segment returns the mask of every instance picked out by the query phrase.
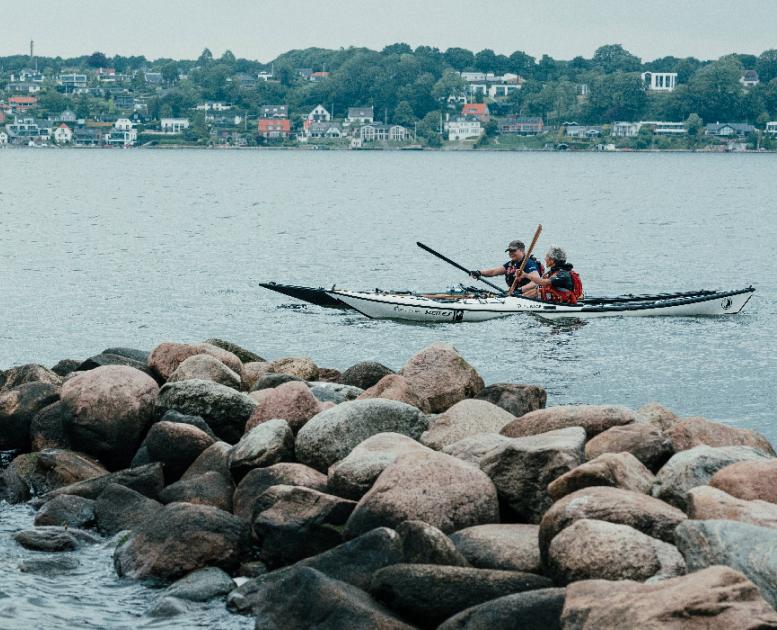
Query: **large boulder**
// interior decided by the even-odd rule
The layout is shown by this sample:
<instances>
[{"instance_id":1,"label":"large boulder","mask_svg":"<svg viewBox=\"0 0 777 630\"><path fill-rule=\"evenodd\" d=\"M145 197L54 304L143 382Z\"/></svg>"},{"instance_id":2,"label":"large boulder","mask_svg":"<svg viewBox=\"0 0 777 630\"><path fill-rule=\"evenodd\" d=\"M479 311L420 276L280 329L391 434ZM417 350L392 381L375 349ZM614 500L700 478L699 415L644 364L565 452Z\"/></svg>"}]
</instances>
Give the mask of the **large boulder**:
<instances>
[{"instance_id":1,"label":"large boulder","mask_svg":"<svg viewBox=\"0 0 777 630\"><path fill-rule=\"evenodd\" d=\"M36 382L41 383L46 383L57 387L62 385L62 379L60 375L53 371L41 365L35 364L27 364L10 368L4 371L0 370L0 393L10 390L25 384Z\"/></svg>"},{"instance_id":2,"label":"large boulder","mask_svg":"<svg viewBox=\"0 0 777 630\"><path fill-rule=\"evenodd\" d=\"M121 365L134 368L146 373L153 378L157 375L147 366L146 361L139 361L126 356L104 352L100 354L90 357L82 362L77 366L76 371L87 371L95 369L98 367L109 365Z\"/></svg>"},{"instance_id":3,"label":"large boulder","mask_svg":"<svg viewBox=\"0 0 777 630\"><path fill-rule=\"evenodd\" d=\"M679 523L686 519L686 515L679 510L655 498L639 493L617 488L603 486L586 488L572 493L557 501L545 514L540 524L539 540L542 557L546 558L549 545L556 535L574 522L581 519L592 519L630 526L653 538L674 544L674 530Z\"/></svg>"},{"instance_id":4,"label":"large boulder","mask_svg":"<svg viewBox=\"0 0 777 630\"><path fill-rule=\"evenodd\" d=\"M203 451L187 469L181 477L184 480L201 475L207 472L218 472L227 479L231 479L231 473L229 469L228 461L232 446L223 441L219 441L214 443Z\"/></svg>"},{"instance_id":5,"label":"large boulder","mask_svg":"<svg viewBox=\"0 0 777 630\"><path fill-rule=\"evenodd\" d=\"M500 407L508 412L516 418L520 417L528 413L545 407L547 400L547 393L545 389L539 386L507 383L495 383L484 388L475 398L487 401Z\"/></svg>"},{"instance_id":6,"label":"large boulder","mask_svg":"<svg viewBox=\"0 0 777 630\"><path fill-rule=\"evenodd\" d=\"M4 470L0 470L0 501L5 500L13 504L27 501L37 492L37 488L41 481L40 476L37 472L37 453L24 453L14 458Z\"/></svg>"},{"instance_id":7,"label":"large boulder","mask_svg":"<svg viewBox=\"0 0 777 630\"><path fill-rule=\"evenodd\" d=\"M548 484L563 474L579 466L583 461L583 449L585 441L585 432L580 426L563 429L513 440L483 457L480 462L480 467L491 479L496 487L500 497L506 502L519 519L533 523L538 523L553 501L547 491Z\"/></svg>"},{"instance_id":8,"label":"large boulder","mask_svg":"<svg viewBox=\"0 0 777 630\"><path fill-rule=\"evenodd\" d=\"M684 576L646 584L633 581L584 580L567 586L562 620L563 630L619 630L626 628L653 630L688 630L693 629L718 630L761 630L777 627L777 614L761 596L756 586L740 573L726 567L718 566Z\"/></svg>"},{"instance_id":9,"label":"large boulder","mask_svg":"<svg viewBox=\"0 0 777 630\"><path fill-rule=\"evenodd\" d=\"M282 373L276 373L270 368L265 374L256 379L250 389L251 393L260 392L263 390L275 388L284 383L293 382L305 382L305 380L299 377L290 374ZM272 364L269 365L272 369Z\"/></svg>"},{"instance_id":10,"label":"large boulder","mask_svg":"<svg viewBox=\"0 0 777 630\"><path fill-rule=\"evenodd\" d=\"M452 617L439 626L439 630L484 630L492 628L513 628L521 630L561 630L561 616L565 598L565 588L549 588L522 592L504 596L467 609Z\"/></svg>"},{"instance_id":11,"label":"large boulder","mask_svg":"<svg viewBox=\"0 0 777 630\"><path fill-rule=\"evenodd\" d=\"M164 385L159 392L157 403L157 413L161 415L169 410L175 410L185 414L200 416L206 421L218 438L232 444L238 441L243 434L246 423L256 405L255 401L245 394L211 381L194 379Z\"/></svg>"},{"instance_id":12,"label":"large boulder","mask_svg":"<svg viewBox=\"0 0 777 630\"><path fill-rule=\"evenodd\" d=\"M77 370L81 362L80 360L70 359L62 359L52 366L51 371L61 377L65 377L72 372Z\"/></svg>"},{"instance_id":13,"label":"large boulder","mask_svg":"<svg viewBox=\"0 0 777 630\"><path fill-rule=\"evenodd\" d=\"M325 472L330 465L344 458L359 444L372 435L387 432L401 433L415 439L419 438L428 425L428 418L416 408L400 402L379 399L350 401L321 412L308 421L297 434L296 445L296 455L299 461Z\"/></svg>"},{"instance_id":14,"label":"large boulder","mask_svg":"<svg viewBox=\"0 0 777 630\"><path fill-rule=\"evenodd\" d=\"M530 412L512 422L503 428L501 434L510 437L523 437L571 427L581 427L585 430L588 440L612 427L633 423L636 419L636 414L631 410L621 406L605 405L570 405L546 408Z\"/></svg>"},{"instance_id":15,"label":"large boulder","mask_svg":"<svg viewBox=\"0 0 777 630\"><path fill-rule=\"evenodd\" d=\"M637 410L638 421L641 423L647 423L652 425L662 431L666 431L680 421L680 417L672 411L656 402L644 405Z\"/></svg>"},{"instance_id":16,"label":"large boulder","mask_svg":"<svg viewBox=\"0 0 777 630\"><path fill-rule=\"evenodd\" d=\"M716 565L724 565L741 572L760 588L761 594L773 607L777 608L777 530L729 520L688 520L678 526L676 533L677 546L685 558L690 572Z\"/></svg>"},{"instance_id":17,"label":"large boulder","mask_svg":"<svg viewBox=\"0 0 777 630\"><path fill-rule=\"evenodd\" d=\"M303 382L293 381L282 384L275 388L265 390L267 392L257 404L247 422L245 429L249 431L261 423L274 419L282 419L286 420L294 433L298 432L308 420L317 414L322 410L320 402L313 394L308 386Z\"/></svg>"},{"instance_id":18,"label":"large boulder","mask_svg":"<svg viewBox=\"0 0 777 630\"><path fill-rule=\"evenodd\" d=\"M450 538L456 548L472 566L477 568L519 571L534 573L542 573L538 542L539 526L530 524L490 524L466 528L450 534Z\"/></svg>"},{"instance_id":19,"label":"large boulder","mask_svg":"<svg viewBox=\"0 0 777 630\"><path fill-rule=\"evenodd\" d=\"M366 390L374 386L386 376L396 374L393 370L380 363L372 361L366 361L355 364L343 372L338 380L340 383L357 387L363 390Z\"/></svg>"},{"instance_id":20,"label":"large boulder","mask_svg":"<svg viewBox=\"0 0 777 630\"><path fill-rule=\"evenodd\" d=\"M234 494L234 501L233 510L235 515L247 522L251 521L257 499L270 487L279 485L292 486L300 486L323 492L327 492L327 477L318 471L302 464L296 463L279 463L269 466L250 470L239 483Z\"/></svg>"},{"instance_id":21,"label":"large boulder","mask_svg":"<svg viewBox=\"0 0 777 630\"><path fill-rule=\"evenodd\" d=\"M181 362L166 382L174 382L194 379L209 380L237 390L241 390L241 376L216 358L208 354L200 354L189 357Z\"/></svg>"},{"instance_id":22,"label":"large boulder","mask_svg":"<svg viewBox=\"0 0 777 630\"><path fill-rule=\"evenodd\" d=\"M424 408L424 403L408 380L403 376L399 374L390 374L385 376L373 386L365 390L356 398L360 400L379 398L399 401L420 408Z\"/></svg>"},{"instance_id":23,"label":"large boulder","mask_svg":"<svg viewBox=\"0 0 777 630\"><path fill-rule=\"evenodd\" d=\"M437 565L407 564L397 564L377 571L372 581L370 591L378 599L410 620L424 627L433 627L462 610L508 594L544 588L552 586L547 578L527 573Z\"/></svg>"},{"instance_id":24,"label":"large boulder","mask_svg":"<svg viewBox=\"0 0 777 630\"><path fill-rule=\"evenodd\" d=\"M690 490L687 495L687 512L690 519L700 520L721 519L738 521L764 527L771 527L777 529L777 504L759 500L745 500L734 497L719 489L709 486L699 486Z\"/></svg>"},{"instance_id":25,"label":"large boulder","mask_svg":"<svg viewBox=\"0 0 777 630\"><path fill-rule=\"evenodd\" d=\"M714 474L709 481L709 485L724 491L733 496L746 500L762 500L777 504L777 459L745 461L732 464L723 468Z\"/></svg>"},{"instance_id":26,"label":"large boulder","mask_svg":"<svg viewBox=\"0 0 777 630\"><path fill-rule=\"evenodd\" d=\"M670 544L648 536L631 527L597 520L582 519L576 521L553 538L548 551L547 566L549 574L557 584L565 585L576 581L589 579L630 580L642 581L656 577L674 577L685 573L685 563L677 548Z\"/></svg>"},{"instance_id":27,"label":"large boulder","mask_svg":"<svg viewBox=\"0 0 777 630\"><path fill-rule=\"evenodd\" d=\"M148 375L132 367L114 365L100 367L80 374L64 383L61 394L62 401L70 413L66 420L66 430L72 444L75 449L96 457L111 470L118 470L129 464L154 416L154 406L159 390L157 383Z\"/></svg>"},{"instance_id":28,"label":"large boulder","mask_svg":"<svg viewBox=\"0 0 777 630\"><path fill-rule=\"evenodd\" d=\"M286 420L278 419L272 419L264 422L249 430L231 450L228 461L229 468L235 478L240 479L250 470L254 468L270 466L284 460L292 458L294 451L294 438L292 430Z\"/></svg>"},{"instance_id":29,"label":"large boulder","mask_svg":"<svg viewBox=\"0 0 777 630\"><path fill-rule=\"evenodd\" d=\"M62 401L58 400L37 412L31 421L29 430L32 450L39 451L48 448L71 449L70 441L65 428L70 420L70 413Z\"/></svg>"},{"instance_id":30,"label":"large boulder","mask_svg":"<svg viewBox=\"0 0 777 630\"><path fill-rule=\"evenodd\" d=\"M36 381L22 384L10 389L0 391L0 450L9 450L13 449L30 450L30 428L33 419L39 411L57 401L59 397L59 386L46 382Z\"/></svg>"},{"instance_id":31,"label":"large boulder","mask_svg":"<svg viewBox=\"0 0 777 630\"><path fill-rule=\"evenodd\" d=\"M610 486L642 493L649 494L655 481L655 477L638 459L628 452L605 453L573 469L559 477L548 485L547 491L553 500L557 500L566 495L586 487L595 486Z\"/></svg>"},{"instance_id":32,"label":"large boulder","mask_svg":"<svg viewBox=\"0 0 777 630\"><path fill-rule=\"evenodd\" d=\"M266 361L262 357L255 353L242 347L235 343L217 338L211 338L204 341L203 343L209 346L214 346L220 348L233 354L244 364L251 362L262 362Z\"/></svg>"},{"instance_id":33,"label":"large boulder","mask_svg":"<svg viewBox=\"0 0 777 630\"><path fill-rule=\"evenodd\" d=\"M272 368L270 362L250 362L248 363L244 363L241 378L241 385L243 390L247 391L251 391L259 379L272 372Z\"/></svg>"},{"instance_id":34,"label":"large boulder","mask_svg":"<svg viewBox=\"0 0 777 630\"><path fill-rule=\"evenodd\" d=\"M34 526L61 526L71 528L80 528L92 526L95 521L95 501L72 495L61 495L44 504L36 514L34 520Z\"/></svg>"},{"instance_id":35,"label":"large boulder","mask_svg":"<svg viewBox=\"0 0 777 630\"><path fill-rule=\"evenodd\" d=\"M421 521L404 521L395 529L402 541L403 557L403 562L411 564L438 564L452 566L468 566L467 560L456 548L451 539L438 529Z\"/></svg>"},{"instance_id":36,"label":"large boulder","mask_svg":"<svg viewBox=\"0 0 777 630\"><path fill-rule=\"evenodd\" d=\"M184 503L172 503L159 510L152 519L140 525L127 540L117 547L114 553L114 565L118 575L141 579L149 578L176 579L194 570L208 566L216 566L228 571L235 569L248 549L250 538L247 524L231 514L214 507Z\"/></svg>"},{"instance_id":37,"label":"large boulder","mask_svg":"<svg viewBox=\"0 0 777 630\"><path fill-rule=\"evenodd\" d=\"M144 441L151 462L162 462L167 485L177 481L202 452L216 441L202 430L192 425L177 422L161 421L152 425Z\"/></svg>"},{"instance_id":38,"label":"large boulder","mask_svg":"<svg viewBox=\"0 0 777 630\"><path fill-rule=\"evenodd\" d=\"M356 400L362 394L364 390L354 386L332 382L315 381L310 383L310 392L320 403L329 403L338 404L352 400Z\"/></svg>"},{"instance_id":39,"label":"large boulder","mask_svg":"<svg viewBox=\"0 0 777 630\"><path fill-rule=\"evenodd\" d=\"M662 468L657 474L654 495L663 500L682 509L685 509L687 492L694 487L708 484L713 475L720 470L736 462L764 460L768 458L762 451L746 446L714 447L703 445L676 453Z\"/></svg>"},{"instance_id":40,"label":"large boulder","mask_svg":"<svg viewBox=\"0 0 777 630\"><path fill-rule=\"evenodd\" d=\"M45 501L62 494L76 495L95 500L110 484L116 484L128 487L150 498L157 498L164 485L162 466L158 463L153 463L135 468L127 469L106 474L81 481L51 491L42 496L41 501Z\"/></svg>"},{"instance_id":41,"label":"large boulder","mask_svg":"<svg viewBox=\"0 0 777 630\"><path fill-rule=\"evenodd\" d=\"M421 520L447 533L466 527L498 521L498 505L496 489L487 475L477 468L448 455L436 452L421 452L402 455L382 472L370 490L362 497L347 524L345 532L347 537L355 537L375 527L384 526L393 527L406 520Z\"/></svg>"},{"instance_id":42,"label":"large boulder","mask_svg":"<svg viewBox=\"0 0 777 630\"><path fill-rule=\"evenodd\" d=\"M159 495L160 501L165 504L180 502L213 506L228 512L232 511L233 504L234 484L231 479L227 478L218 472L212 471L200 475L180 480L164 488Z\"/></svg>"},{"instance_id":43,"label":"large boulder","mask_svg":"<svg viewBox=\"0 0 777 630\"><path fill-rule=\"evenodd\" d=\"M148 366L164 381L168 380L181 363L190 357L200 354L208 354L219 360L235 372L240 374L242 366L240 359L232 353L209 343L195 344L185 344L165 342L157 346L150 354L147 361Z\"/></svg>"},{"instance_id":44,"label":"large boulder","mask_svg":"<svg viewBox=\"0 0 777 630\"><path fill-rule=\"evenodd\" d=\"M372 486L375 481L385 468L394 462L402 455L415 452L430 452L428 448L420 444L411 438L398 433L379 433L368 438L359 444L343 459L329 467L328 476L328 486L331 492L340 496L356 500L360 499Z\"/></svg>"},{"instance_id":45,"label":"large boulder","mask_svg":"<svg viewBox=\"0 0 777 630\"><path fill-rule=\"evenodd\" d=\"M205 602L218 597L224 597L234 589L235 581L224 571L217 567L206 567L194 571L170 585L162 592L162 597L174 597L186 601Z\"/></svg>"},{"instance_id":46,"label":"large boulder","mask_svg":"<svg viewBox=\"0 0 777 630\"><path fill-rule=\"evenodd\" d=\"M143 350L127 347L111 347L103 350L101 354L108 354L120 356L128 358L142 363L147 364L148 358L151 352Z\"/></svg>"},{"instance_id":47,"label":"large boulder","mask_svg":"<svg viewBox=\"0 0 777 630\"><path fill-rule=\"evenodd\" d=\"M94 512L98 530L104 534L111 536L123 530L132 530L145 523L153 520L157 512L162 508L162 504L139 493L127 487L116 484L110 484L102 492L94 502ZM51 502L64 498L67 494L55 499Z\"/></svg>"},{"instance_id":48,"label":"large boulder","mask_svg":"<svg viewBox=\"0 0 777 630\"><path fill-rule=\"evenodd\" d=\"M434 417L431 421L428 430L422 434L420 441L425 445L436 450L440 450L464 438L483 433L499 433L503 427L515 419L513 415L501 408L484 400L465 399L456 403L444 412Z\"/></svg>"},{"instance_id":49,"label":"large boulder","mask_svg":"<svg viewBox=\"0 0 777 630\"><path fill-rule=\"evenodd\" d=\"M305 381L314 381L318 380L319 371L317 366L309 357L284 357L271 362L272 369L275 373L286 374L297 377Z\"/></svg>"},{"instance_id":50,"label":"large boulder","mask_svg":"<svg viewBox=\"0 0 777 630\"><path fill-rule=\"evenodd\" d=\"M705 445L713 447L742 446L748 446L759 450L768 455L773 456L777 455L769 441L762 435L752 430L739 428L697 417L683 419L665 432L667 436L672 442L672 446L676 452L687 450L700 445Z\"/></svg>"},{"instance_id":51,"label":"large boulder","mask_svg":"<svg viewBox=\"0 0 777 630\"><path fill-rule=\"evenodd\" d=\"M99 542L97 538L88 532L79 529L59 526L44 526L31 529L18 531L13 534L14 540L24 548L36 551L56 552L63 551L73 551L80 548L86 544L92 544Z\"/></svg>"},{"instance_id":52,"label":"large boulder","mask_svg":"<svg viewBox=\"0 0 777 630\"><path fill-rule=\"evenodd\" d=\"M467 437L462 439L444 448L443 452L468 462L476 466L480 466L480 461L488 454L510 443L512 439L496 433L482 433Z\"/></svg>"},{"instance_id":53,"label":"large boulder","mask_svg":"<svg viewBox=\"0 0 777 630\"><path fill-rule=\"evenodd\" d=\"M400 372L423 402L423 409L435 414L442 412L461 400L475 396L484 388L484 382L477 372L458 352L451 344L435 343L425 348L409 359Z\"/></svg>"},{"instance_id":54,"label":"large boulder","mask_svg":"<svg viewBox=\"0 0 777 630\"><path fill-rule=\"evenodd\" d=\"M657 471L674 453L671 440L665 436L660 430L651 424L637 422L630 424L613 427L592 438L585 446L585 458L591 460L605 453L612 453L629 452L653 472Z\"/></svg>"}]
</instances>

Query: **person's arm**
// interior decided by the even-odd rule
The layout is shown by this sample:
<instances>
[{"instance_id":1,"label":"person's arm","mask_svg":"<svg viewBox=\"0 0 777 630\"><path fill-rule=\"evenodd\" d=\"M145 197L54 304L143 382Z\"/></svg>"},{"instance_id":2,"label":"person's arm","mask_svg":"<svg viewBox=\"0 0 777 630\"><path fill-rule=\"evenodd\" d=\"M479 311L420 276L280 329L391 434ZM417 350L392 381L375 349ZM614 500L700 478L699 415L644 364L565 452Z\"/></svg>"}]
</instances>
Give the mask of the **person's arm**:
<instances>
[{"instance_id":1,"label":"person's arm","mask_svg":"<svg viewBox=\"0 0 777 630\"><path fill-rule=\"evenodd\" d=\"M505 274L505 270L502 266L493 268L480 270L474 270L470 272L470 276L477 278L481 276L488 277L492 277Z\"/></svg>"}]
</instances>

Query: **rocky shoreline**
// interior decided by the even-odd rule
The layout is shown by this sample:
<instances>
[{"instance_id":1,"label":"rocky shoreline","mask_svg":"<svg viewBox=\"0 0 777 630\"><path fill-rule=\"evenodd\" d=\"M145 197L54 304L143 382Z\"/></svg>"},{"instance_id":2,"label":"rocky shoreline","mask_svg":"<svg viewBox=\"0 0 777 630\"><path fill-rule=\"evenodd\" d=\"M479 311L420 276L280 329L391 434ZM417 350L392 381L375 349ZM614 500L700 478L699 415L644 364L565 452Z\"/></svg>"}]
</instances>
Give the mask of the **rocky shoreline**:
<instances>
[{"instance_id":1,"label":"rocky shoreline","mask_svg":"<svg viewBox=\"0 0 777 630\"><path fill-rule=\"evenodd\" d=\"M361 362L343 371L318 366L308 357L286 357L271 362L232 343L213 339L196 344L162 343L150 352L114 347L85 360L63 360L51 368L32 364L0 371L0 451L6 452L0 477L0 499L37 508L33 528L14 533L17 544L43 553L36 570L68 571L56 554L112 539L116 574L162 587L152 608L138 614L174 619L198 601L255 618L256 628L624 628L777 628L777 457L771 443L758 433L697 417L683 418L655 403L635 411L618 405L550 406L542 386L485 382L452 346L437 343L418 352L397 372L375 362Z\"/></svg>"}]
</instances>

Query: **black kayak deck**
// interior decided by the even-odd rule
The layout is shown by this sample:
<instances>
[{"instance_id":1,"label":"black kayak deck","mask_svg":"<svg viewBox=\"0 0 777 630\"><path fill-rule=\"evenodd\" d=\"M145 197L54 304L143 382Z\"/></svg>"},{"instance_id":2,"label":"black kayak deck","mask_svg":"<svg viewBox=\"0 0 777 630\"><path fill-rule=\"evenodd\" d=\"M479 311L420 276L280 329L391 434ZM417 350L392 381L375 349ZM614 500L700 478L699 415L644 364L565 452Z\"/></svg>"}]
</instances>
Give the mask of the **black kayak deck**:
<instances>
[{"instance_id":1,"label":"black kayak deck","mask_svg":"<svg viewBox=\"0 0 777 630\"><path fill-rule=\"evenodd\" d=\"M315 288L280 284L273 282L267 283L258 283L263 287L277 292L309 303L327 308L346 309L350 309L350 307L341 301L328 295L323 287Z\"/></svg>"}]
</instances>

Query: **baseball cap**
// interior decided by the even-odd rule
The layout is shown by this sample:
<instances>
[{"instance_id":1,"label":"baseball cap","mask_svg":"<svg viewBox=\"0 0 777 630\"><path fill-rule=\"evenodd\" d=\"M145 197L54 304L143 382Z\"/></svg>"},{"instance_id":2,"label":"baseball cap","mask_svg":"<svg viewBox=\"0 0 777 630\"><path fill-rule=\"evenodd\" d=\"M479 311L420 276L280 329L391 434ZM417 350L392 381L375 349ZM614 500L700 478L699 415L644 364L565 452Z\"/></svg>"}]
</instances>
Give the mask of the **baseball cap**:
<instances>
[{"instance_id":1,"label":"baseball cap","mask_svg":"<svg viewBox=\"0 0 777 630\"><path fill-rule=\"evenodd\" d=\"M504 251L508 251L511 249L525 250L525 244L520 240L514 240L509 243L507 249Z\"/></svg>"}]
</instances>

